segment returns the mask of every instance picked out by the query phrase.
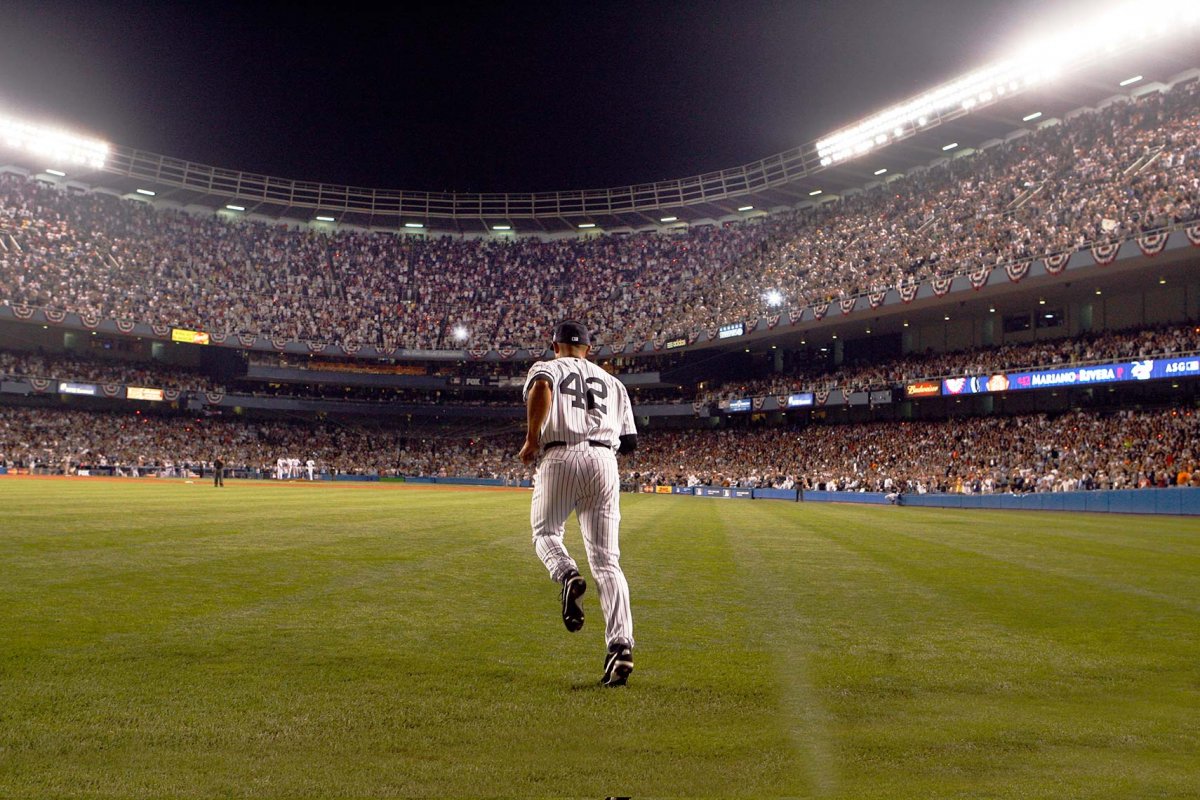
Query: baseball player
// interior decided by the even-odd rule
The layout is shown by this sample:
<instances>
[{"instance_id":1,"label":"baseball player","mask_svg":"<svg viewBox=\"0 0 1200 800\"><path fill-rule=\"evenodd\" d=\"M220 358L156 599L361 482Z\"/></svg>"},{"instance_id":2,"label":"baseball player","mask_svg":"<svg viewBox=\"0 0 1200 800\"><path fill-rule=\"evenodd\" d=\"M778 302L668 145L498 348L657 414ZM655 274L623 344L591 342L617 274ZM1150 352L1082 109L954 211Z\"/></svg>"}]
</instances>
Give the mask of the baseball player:
<instances>
[{"instance_id":1,"label":"baseball player","mask_svg":"<svg viewBox=\"0 0 1200 800\"><path fill-rule=\"evenodd\" d=\"M536 363L530 369L523 389L527 408L527 436L518 457L528 466L540 455L530 512L535 550L554 580L561 583L562 618L569 632L581 630L585 619L581 599L588 586L563 543L564 525L573 509L577 514L591 572L599 587L600 601L606 624L606 652L602 682L606 686L624 685L633 669L632 649L634 644L628 585L619 563L619 480L616 455L633 451L637 445L636 428L627 391L622 383L587 359L591 337L583 324L568 320L556 326L552 338L555 359Z\"/></svg>"}]
</instances>

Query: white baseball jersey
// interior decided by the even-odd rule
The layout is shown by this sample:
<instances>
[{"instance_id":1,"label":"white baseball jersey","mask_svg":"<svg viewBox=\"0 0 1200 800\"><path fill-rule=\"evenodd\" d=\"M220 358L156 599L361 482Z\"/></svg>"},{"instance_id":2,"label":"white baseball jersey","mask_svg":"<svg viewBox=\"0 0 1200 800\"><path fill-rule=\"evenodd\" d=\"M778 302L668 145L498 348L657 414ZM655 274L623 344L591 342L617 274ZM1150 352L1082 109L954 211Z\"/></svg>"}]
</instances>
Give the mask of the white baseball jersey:
<instances>
[{"instance_id":1,"label":"white baseball jersey","mask_svg":"<svg viewBox=\"0 0 1200 800\"><path fill-rule=\"evenodd\" d=\"M570 444L591 441L602 441L614 448L618 446L620 435L637 433L631 405L626 388L618 379L585 358L564 357L536 363L530 368L523 393L526 400L533 382L540 378L548 378L553 388L553 397L549 415L541 431L541 443L561 441Z\"/></svg>"},{"instance_id":2,"label":"white baseball jersey","mask_svg":"<svg viewBox=\"0 0 1200 800\"><path fill-rule=\"evenodd\" d=\"M534 548L553 580L560 581L578 566L568 553L563 540L565 522L574 509L578 518L592 576L597 584L606 625L605 638L608 646L621 641L632 647L634 643L628 584L619 563L619 479L616 454L620 436L637 433L631 406L624 384L585 358L562 357L532 365L525 384L525 398L535 380L546 378L552 386L552 403L540 437L544 452L537 470L531 509Z\"/></svg>"}]
</instances>

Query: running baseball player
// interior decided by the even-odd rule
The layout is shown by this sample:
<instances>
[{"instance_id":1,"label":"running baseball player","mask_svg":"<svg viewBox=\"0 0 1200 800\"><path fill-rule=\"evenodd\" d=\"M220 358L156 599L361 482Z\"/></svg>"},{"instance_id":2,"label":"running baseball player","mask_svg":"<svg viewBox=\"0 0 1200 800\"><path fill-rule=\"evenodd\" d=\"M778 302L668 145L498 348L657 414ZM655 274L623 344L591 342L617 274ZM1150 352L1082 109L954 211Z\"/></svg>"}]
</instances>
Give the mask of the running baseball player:
<instances>
[{"instance_id":1,"label":"running baseball player","mask_svg":"<svg viewBox=\"0 0 1200 800\"><path fill-rule=\"evenodd\" d=\"M616 455L633 451L637 444L636 428L627 391L622 383L586 358L590 350L590 336L585 326L569 319L556 326L552 338L555 359L536 363L530 369L523 389L527 408L527 436L518 457L528 466L542 455L536 474L531 511L534 549L554 580L561 584L562 619L569 632L579 631L585 622L581 599L588 586L563 543L564 525L572 510L576 511L591 572L598 585L605 622L606 652L602 682L606 686L624 685L633 669L633 631L628 585L619 563L619 480Z\"/></svg>"}]
</instances>

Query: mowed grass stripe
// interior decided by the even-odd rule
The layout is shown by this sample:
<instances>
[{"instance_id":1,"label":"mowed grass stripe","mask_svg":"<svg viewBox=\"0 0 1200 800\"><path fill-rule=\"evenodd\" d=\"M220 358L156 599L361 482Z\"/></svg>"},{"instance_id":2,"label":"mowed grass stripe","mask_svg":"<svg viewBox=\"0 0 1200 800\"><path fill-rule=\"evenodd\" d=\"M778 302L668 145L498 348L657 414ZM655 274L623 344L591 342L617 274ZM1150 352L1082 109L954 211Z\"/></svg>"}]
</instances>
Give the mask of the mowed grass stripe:
<instances>
[{"instance_id":1,"label":"mowed grass stripe","mask_svg":"<svg viewBox=\"0 0 1200 800\"><path fill-rule=\"evenodd\" d=\"M166 481L111 483L0 481L0 500L9 514L0 544L0 794L113 797L267 795L639 796L1012 797L1189 796L1195 777L1188 757L1200 744L1194 719L1200 685L1188 562L1197 545L1182 521L1083 515L1001 514L637 496L623 497L622 558L631 582L639 643L633 684L615 692L598 688L603 631L594 584L587 596L588 623L581 634L567 635L558 616L558 594L529 545L528 493L231 484L226 490ZM573 521L567 542L583 567L583 550Z\"/></svg>"}]
</instances>

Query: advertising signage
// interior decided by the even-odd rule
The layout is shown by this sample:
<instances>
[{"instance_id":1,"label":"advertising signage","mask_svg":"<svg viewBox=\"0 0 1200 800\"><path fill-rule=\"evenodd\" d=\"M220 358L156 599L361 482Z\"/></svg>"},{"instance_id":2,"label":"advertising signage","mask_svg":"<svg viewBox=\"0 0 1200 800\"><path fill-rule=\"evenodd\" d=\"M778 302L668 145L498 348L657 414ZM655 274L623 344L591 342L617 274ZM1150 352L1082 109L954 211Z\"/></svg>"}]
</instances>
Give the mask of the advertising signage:
<instances>
[{"instance_id":1,"label":"advertising signage","mask_svg":"<svg viewBox=\"0 0 1200 800\"><path fill-rule=\"evenodd\" d=\"M740 398L729 401L728 411L733 412L747 412L751 410L751 398Z\"/></svg>"},{"instance_id":2,"label":"advertising signage","mask_svg":"<svg viewBox=\"0 0 1200 800\"><path fill-rule=\"evenodd\" d=\"M744 334L744 323L733 323L720 326L718 330L718 339L725 339L740 336Z\"/></svg>"},{"instance_id":3,"label":"advertising signage","mask_svg":"<svg viewBox=\"0 0 1200 800\"><path fill-rule=\"evenodd\" d=\"M787 400L787 408L806 407L814 406L814 393L810 392L804 392L790 395Z\"/></svg>"},{"instance_id":4,"label":"advertising signage","mask_svg":"<svg viewBox=\"0 0 1200 800\"><path fill-rule=\"evenodd\" d=\"M687 344L687 337L679 337L666 341L664 345L665 349L674 349L686 346Z\"/></svg>"},{"instance_id":5,"label":"advertising signage","mask_svg":"<svg viewBox=\"0 0 1200 800\"><path fill-rule=\"evenodd\" d=\"M1057 369L997 374L986 377L964 377L947 379L941 382L945 395L959 395L1113 383L1132 382L1183 377L1200 377L1200 355L1161 359L1153 359Z\"/></svg>"},{"instance_id":6,"label":"advertising signage","mask_svg":"<svg viewBox=\"0 0 1200 800\"><path fill-rule=\"evenodd\" d=\"M94 396L99 393L97 386L92 384L69 382L59 382L59 393L63 394L74 395Z\"/></svg>"},{"instance_id":7,"label":"advertising signage","mask_svg":"<svg viewBox=\"0 0 1200 800\"><path fill-rule=\"evenodd\" d=\"M905 387L905 396L909 398L920 397L936 396L941 394L942 387L940 383L936 381L921 381L908 384Z\"/></svg>"},{"instance_id":8,"label":"advertising signage","mask_svg":"<svg viewBox=\"0 0 1200 800\"><path fill-rule=\"evenodd\" d=\"M210 338L208 333L204 332L178 328L173 328L171 334L172 341L177 342L204 345L210 344Z\"/></svg>"},{"instance_id":9,"label":"advertising signage","mask_svg":"<svg viewBox=\"0 0 1200 800\"><path fill-rule=\"evenodd\" d=\"M144 387L128 386L126 390L127 398L135 400L160 401L164 400L163 390L158 388L150 388Z\"/></svg>"}]
</instances>

